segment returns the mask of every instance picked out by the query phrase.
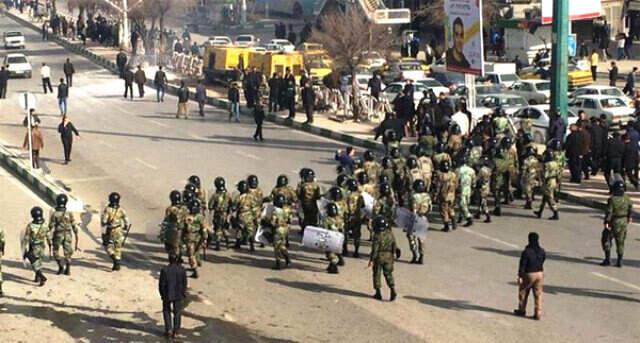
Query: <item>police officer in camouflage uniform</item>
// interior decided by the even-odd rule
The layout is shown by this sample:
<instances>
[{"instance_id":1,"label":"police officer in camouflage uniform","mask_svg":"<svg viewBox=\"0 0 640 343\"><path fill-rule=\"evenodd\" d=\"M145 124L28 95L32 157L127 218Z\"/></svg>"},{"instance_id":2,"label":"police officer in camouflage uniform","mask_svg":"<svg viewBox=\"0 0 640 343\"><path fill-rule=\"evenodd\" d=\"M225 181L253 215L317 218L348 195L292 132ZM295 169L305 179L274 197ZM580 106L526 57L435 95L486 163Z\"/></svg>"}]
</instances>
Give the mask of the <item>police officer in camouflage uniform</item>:
<instances>
[{"instance_id":1,"label":"police officer in camouflage uniform","mask_svg":"<svg viewBox=\"0 0 640 343\"><path fill-rule=\"evenodd\" d=\"M493 172L491 166L491 161L488 156L485 155L481 157L481 165L479 169L477 174L476 189L477 195L478 193L479 205L478 210L475 215L475 219L480 219L481 215L485 215L485 223L491 223L491 216L489 210L488 203L488 199L491 193L491 181Z\"/></svg>"},{"instance_id":2,"label":"police officer in camouflage uniform","mask_svg":"<svg viewBox=\"0 0 640 343\"><path fill-rule=\"evenodd\" d=\"M35 282L40 284L38 286L43 286L47 280L42 271L42 260L45 254L45 241L51 249L52 244L49 238L49 229L45 222L42 209L39 207L33 207L30 212L33 221L27 225L23 239L23 246L26 247L23 258L28 259L35 274Z\"/></svg>"},{"instance_id":3,"label":"police officer in camouflage uniform","mask_svg":"<svg viewBox=\"0 0 640 343\"><path fill-rule=\"evenodd\" d=\"M501 147L496 149L494 160L493 179L492 191L494 196L495 206L493 214L497 216L501 216L501 194L504 198L504 204L508 202L509 183L510 181L509 174L511 166L510 162L507 158L505 150Z\"/></svg>"},{"instance_id":4,"label":"police officer in camouflage uniform","mask_svg":"<svg viewBox=\"0 0 640 343\"><path fill-rule=\"evenodd\" d=\"M444 225L443 232L449 232L450 228L454 230L458 227L455 218L455 210L454 206L456 197L456 193L458 181L455 173L450 170L450 162L445 160L440 164L440 168L436 175L436 182L435 180L437 200L440 207L440 212Z\"/></svg>"},{"instance_id":5,"label":"police officer in camouflage uniform","mask_svg":"<svg viewBox=\"0 0 640 343\"><path fill-rule=\"evenodd\" d=\"M208 238L208 231L205 218L202 214L201 205L199 200L193 200L189 205L189 213L184 218L182 228L182 238L186 248L185 252L189 262L190 267L193 271L192 278L198 278L197 267L201 266L201 248L206 247L206 243Z\"/></svg>"},{"instance_id":6,"label":"police officer in camouflage uniform","mask_svg":"<svg viewBox=\"0 0 640 343\"><path fill-rule=\"evenodd\" d=\"M303 176L303 182L298 186L297 193L300 203L300 208L302 212L301 230L301 234L303 233L306 226L316 226L318 223L319 210L317 204L317 200L319 200L321 196L320 188L315 181L315 174L313 170L307 169L306 173Z\"/></svg>"},{"instance_id":7,"label":"police officer in camouflage uniform","mask_svg":"<svg viewBox=\"0 0 640 343\"><path fill-rule=\"evenodd\" d=\"M604 222L604 228L601 241L605 255L605 259L601 263L602 266L610 266L610 253L613 239L615 239L616 248L618 257L616 266L621 268L624 252L624 244L626 237L628 224L631 223L632 209L633 204L629 196L625 194L623 181L615 181L612 187L612 196L608 199Z\"/></svg>"},{"instance_id":8,"label":"police officer in camouflage uniform","mask_svg":"<svg viewBox=\"0 0 640 343\"><path fill-rule=\"evenodd\" d=\"M395 192L399 205L403 206L408 199L407 186L408 181L408 177L406 169L406 162L405 158L401 154L399 148L395 147L390 149L390 153L394 174L394 183L392 187Z\"/></svg>"},{"instance_id":9,"label":"police officer in camouflage uniform","mask_svg":"<svg viewBox=\"0 0 640 343\"><path fill-rule=\"evenodd\" d=\"M160 240L164 243L165 250L169 256L174 256L178 257L182 254L180 250L181 244L181 227L184 215L185 215L182 211L181 193L178 190L171 191L169 197L172 204L166 208L164 218L161 224Z\"/></svg>"},{"instance_id":10,"label":"police officer in camouflage uniform","mask_svg":"<svg viewBox=\"0 0 640 343\"><path fill-rule=\"evenodd\" d=\"M66 206L69 198L64 194L59 194L56 198L56 204L55 211L51 214L49 222L49 229L53 237L53 255L59 267L57 274L61 274L70 275L70 261L73 254L74 250L78 250L78 225L73 214L67 211ZM61 247L63 249L64 259L64 266L60 251ZM75 248L73 244L72 232L75 237Z\"/></svg>"},{"instance_id":11,"label":"police officer in camouflage uniform","mask_svg":"<svg viewBox=\"0 0 640 343\"><path fill-rule=\"evenodd\" d=\"M460 165L456 172L458 181L459 193L460 195L458 201L459 210L460 214L458 222L461 222L463 217L466 221L464 225L466 227L473 225L473 219L469 209L471 202L471 197L476 180L476 174L474 169L468 166L466 159L463 154L459 159Z\"/></svg>"},{"instance_id":12,"label":"police officer in camouflage uniform","mask_svg":"<svg viewBox=\"0 0 640 343\"><path fill-rule=\"evenodd\" d=\"M108 198L109 204L104 209L101 216L101 225L103 229L103 245L106 247L107 251L113 262L112 270L116 271L120 270L122 254L122 245L129 226L129 220L124 209L120 205L120 195L116 192L112 192Z\"/></svg>"},{"instance_id":13,"label":"police officer in camouflage uniform","mask_svg":"<svg viewBox=\"0 0 640 343\"><path fill-rule=\"evenodd\" d=\"M232 202L232 208L234 213L236 226L238 227L236 235L235 248L238 249L243 242L248 242L250 246L250 251L255 251L254 240L255 229L256 229L254 216L255 212L254 207L254 200L252 196L249 192L249 188L246 181L243 180L238 183L237 188L240 194L237 195Z\"/></svg>"},{"instance_id":14,"label":"police officer in camouflage uniform","mask_svg":"<svg viewBox=\"0 0 640 343\"><path fill-rule=\"evenodd\" d=\"M336 186L334 186L329 189L328 195L327 193L327 198L332 201L336 204L338 208L338 212L339 216L344 217L348 211L347 206L347 202L342 191L342 189Z\"/></svg>"},{"instance_id":15,"label":"police officer in camouflage uniform","mask_svg":"<svg viewBox=\"0 0 640 343\"><path fill-rule=\"evenodd\" d=\"M376 200L373 209L373 217L382 216L390 226L393 222L393 218L395 213L396 203L393 196L391 187L388 184L384 183L379 185L379 196Z\"/></svg>"},{"instance_id":16,"label":"police officer in camouflage uniform","mask_svg":"<svg viewBox=\"0 0 640 343\"><path fill-rule=\"evenodd\" d=\"M445 148L445 144L441 142L440 142L436 144L436 152L432 158L432 161L434 166L438 166L439 169L442 164L442 162L447 161L450 165L451 163L451 159L450 155L446 152Z\"/></svg>"},{"instance_id":17,"label":"police officer in camouflage uniform","mask_svg":"<svg viewBox=\"0 0 640 343\"><path fill-rule=\"evenodd\" d=\"M543 192L543 198L539 210L534 212L537 217L541 218L546 203L550 208L553 212L553 216L548 219L553 220L559 220L557 205L556 202L557 180L560 169L559 164L554 159L551 151L547 150L544 154L544 160L543 175L544 179Z\"/></svg>"},{"instance_id":18,"label":"police officer in camouflage uniform","mask_svg":"<svg viewBox=\"0 0 640 343\"><path fill-rule=\"evenodd\" d=\"M247 183L249 187L249 193L253 200L253 215L255 228L259 228L262 209L262 205L264 200L264 195L263 191L259 187L259 181L257 175L249 175L247 178Z\"/></svg>"},{"instance_id":19,"label":"police officer in camouflage uniform","mask_svg":"<svg viewBox=\"0 0 640 343\"><path fill-rule=\"evenodd\" d=\"M423 179L425 184L426 190L428 192L430 191L431 183L434 170L434 166L431 157L427 153L423 147L419 146L418 149L418 164L422 172Z\"/></svg>"},{"instance_id":20,"label":"police officer in camouflage uniform","mask_svg":"<svg viewBox=\"0 0 640 343\"><path fill-rule=\"evenodd\" d=\"M413 192L410 203L410 208L416 216L426 218L431 211L432 207L432 201L426 189L425 181L421 180L416 180L413 185ZM407 232L407 236L413 257L410 263L414 263L423 264L424 255L423 248L423 241L412 232Z\"/></svg>"},{"instance_id":21,"label":"police officer in camouflage uniform","mask_svg":"<svg viewBox=\"0 0 640 343\"><path fill-rule=\"evenodd\" d=\"M195 191L194 191L196 199L202 204L206 204L208 199L207 198L206 190L203 188L199 176L195 175L191 175L188 179L189 183L194 185L195 187ZM206 212L206 208L204 207L202 209L204 215Z\"/></svg>"},{"instance_id":22,"label":"police officer in camouflage uniform","mask_svg":"<svg viewBox=\"0 0 640 343\"><path fill-rule=\"evenodd\" d=\"M228 219L231 212L232 202L231 198L227 191L225 179L221 177L217 177L214 181L214 185L216 189L215 193L213 193L209 199L208 206L209 211L212 213L213 235L213 241L215 244L214 250L220 250L220 244L223 239L228 250L229 247L229 221Z\"/></svg>"},{"instance_id":23,"label":"police officer in camouflage uniform","mask_svg":"<svg viewBox=\"0 0 640 343\"><path fill-rule=\"evenodd\" d=\"M2 258L5 252L5 235L3 230L0 226L0 297L4 296L3 295L2 285L3 281L2 274Z\"/></svg>"},{"instance_id":24,"label":"police officer in camouflage uniform","mask_svg":"<svg viewBox=\"0 0 640 343\"><path fill-rule=\"evenodd\" d=\"M343 224L346 228L345 238L343 248L343 255L346 256L348 251L348 239L352 237L354 245L354 250L353 257L358 259L361 236L361 229L364 219L363 209L365 205L358 184L355 180L351 179L347 181L349 192L346 201L346 215ZM340 217L340 210L338 206L338 214ZM362 176L367 173L361 172Z\"/></svg>"},{"instance_id":25,"label":"police officer in camouflage uniform","mask_svg":"<svg viewBox=\"0 0 640 343\"><path fill-rule=\"evenodd\" d=\"M375 155L371 150L365 151L363 156L364 158L363 169L368 175L371 182L375 184L378 180L378 176L380 172L381 168L380 164L375 160Z\"/></svg>"},{"instance_id":26,"label":"police officer in camouflage uniform","mask_svg":"<svg viewBox=\"0 0 640 343\"><path fill-rule=\"evenodd\" d=\"M338 213L338 209L335 203L328 203L326 209L326 215L323 219L323 227L330 231L334 231L339 232L344 234L344 221L342 217ZM326 258L329 260L329 264L327 268L328 273L333 274L338 274L338 265L344 265L344 261L341 254L336 254L327 250L326 254ZM347 238L345 235L345 245Z\"/></svg>"},{"instance_id":27,"label":"police officer in camouflage uniform","mask_svg":"<svg viewBox=\"0 0 640 343\"><path fill-rule=\"evenodd\" d=\"M525 201L524 209L532 209L532 205L534 190L537 185L540 172L540 164L534 147L526 147L525 156L522 165L521 181L523 194Z\"/></svg>"},{"instance_id":28,"label":"police officer in camouflage uniform","mask_svg":"<svg viewBox=\"0 0 640 343\"><path fill-rule=\"evenodd\" d=\"M289 219L290 215L286 209L286 197L282 194L277 194L274 199L273 202L274 207L271 215L270 222L273 228L273 243L275 259L275 263L272 269L277 270L281 269L281 260L284 259L286 267L290 265L290 260L286 245L286 237L288 236L289 226Z\"/></svg>"},{"instance_id":29,"label":"police officer in camouflage uniform","mask_svg":"<svg viewBox=\"0 0 640 343\"><path fill-rule=\"evenodd\" d=\"M378 300L382 300L381 290L381 273L384 275L387 285L390 289L390 301L394 301L397 296L395 289L395 284L393 276L394 258L394 254L397 250L396 241L392 231L391 226L384 216L376 216L373 221L374 237L372 244L370 259L368 266L373 268L373 284L375 291L374 298Z\"/></svg>"}]
</instances>

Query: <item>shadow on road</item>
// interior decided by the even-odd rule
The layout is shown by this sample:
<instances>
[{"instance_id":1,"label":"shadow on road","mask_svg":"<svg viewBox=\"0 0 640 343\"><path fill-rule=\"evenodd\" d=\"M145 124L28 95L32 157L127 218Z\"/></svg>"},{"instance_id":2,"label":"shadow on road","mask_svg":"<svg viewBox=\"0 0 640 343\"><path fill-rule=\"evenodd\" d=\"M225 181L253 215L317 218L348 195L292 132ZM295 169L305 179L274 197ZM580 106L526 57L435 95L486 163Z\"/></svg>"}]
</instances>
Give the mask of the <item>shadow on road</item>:
<instances>
[{"instance_id":1,"label":"shadow on road","mask_svg":"<svg viewBox=\"0 0 640 343\"><path fill-rule=\"evenodd\" d=\"M274 283L288 287L312 292L317 293L329 293L339 295L343 295L347 296L356 297L370 298L371 295L351 290L337 288L329 285L323 284L299 281L290 281L282 279L276 278L267 278L266 280L267 282Z\"/></svg>"},{"instance_id":2,"label":"shadow on road","mask_svg":"<svg viewBox=\"0 0 640 343\"><path fill-rule=\"evenodd\" d=\"M583 288L569 287L549 285L544 285L544 293L557 295L560 294L568 294L577 296L588 297L612 300L625 301L631 302L640 303L640 299L631 298L620 294L635 294L632 292L622 292L606 290L596 289ZM516 282L509 282L510 285L517 286Z\"/></svg>"},{"instance_id":3,"label":"shadow on road","mask_svg":"<svg viewBox=\"0 0 640 343\"><path fill-rule=\"evenodd\" d=\"M513 313L505 310L497 309L484 306L478 305L473 304L465 300L450 300L446 299L426 298L411 296L404 296L405 299L415 300L427 305L433 306L449 310L460 311L479 311L499 314L513 316Z\"/></svg>"}]
</instances>

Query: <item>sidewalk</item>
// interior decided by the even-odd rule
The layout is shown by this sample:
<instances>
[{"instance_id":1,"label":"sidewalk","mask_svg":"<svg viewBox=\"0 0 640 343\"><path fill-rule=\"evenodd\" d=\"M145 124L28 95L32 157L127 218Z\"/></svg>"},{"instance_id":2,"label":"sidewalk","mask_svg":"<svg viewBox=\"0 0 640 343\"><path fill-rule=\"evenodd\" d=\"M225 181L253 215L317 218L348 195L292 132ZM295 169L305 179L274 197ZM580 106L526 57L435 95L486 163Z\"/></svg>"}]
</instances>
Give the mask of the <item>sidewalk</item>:
<instances>
[{"instance_id":1,"label":"sidewalk","mask_svg":"<svg viewBox=\"0 0 640 343\"><path fill-rule=\"evenodd\" d=\"M594 177L593 176L588 180L584 180L579 184L569 182L570 174L568 170L564 170L563 174L562 193L565 193L565 199L582 204L586 206L597 208L604 209L608 198L610 197L609 190L603 175L601 173ZM636 213L640 212L640 192L635 190L629 183L626 194L630 196Z\"/></svg>"}]
</instances>

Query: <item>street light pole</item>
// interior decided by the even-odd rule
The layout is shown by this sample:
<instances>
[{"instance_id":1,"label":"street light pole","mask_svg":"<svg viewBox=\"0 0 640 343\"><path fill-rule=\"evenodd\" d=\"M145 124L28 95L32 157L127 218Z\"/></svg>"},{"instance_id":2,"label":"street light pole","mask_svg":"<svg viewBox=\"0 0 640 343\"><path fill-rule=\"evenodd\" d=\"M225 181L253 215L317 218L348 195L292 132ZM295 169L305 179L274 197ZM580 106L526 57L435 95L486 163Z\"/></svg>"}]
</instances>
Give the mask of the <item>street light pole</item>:
<instances>
[{"instance_id":1,"label":"street light pole","mask_svg":"<svg viewBox=\"0 0 640 343\"><path fill-rule=\"evenodd\" d=\"M568 105L567 99L568 87L568 46L569 24L569 0L553 0L553 7L552 36L552 56L551 95L551 112L561 116L566 124Z\"/></svg>"},{"instance_id":2,"label":"street light pole","mask_svg":"<svg viewBox=\"0 0 640 343\"><path fill-rule=\"evenodd\" d=\"M121 47L126 50L126 49L130 48L129 43L130 41L129 36L130 38L130 33L128 15L128 1L126 0L122 0L123 12L122 11L123 22L122 27L123 33L121 34L122 40L120 43Z\"/></svg>"}]
</instances>

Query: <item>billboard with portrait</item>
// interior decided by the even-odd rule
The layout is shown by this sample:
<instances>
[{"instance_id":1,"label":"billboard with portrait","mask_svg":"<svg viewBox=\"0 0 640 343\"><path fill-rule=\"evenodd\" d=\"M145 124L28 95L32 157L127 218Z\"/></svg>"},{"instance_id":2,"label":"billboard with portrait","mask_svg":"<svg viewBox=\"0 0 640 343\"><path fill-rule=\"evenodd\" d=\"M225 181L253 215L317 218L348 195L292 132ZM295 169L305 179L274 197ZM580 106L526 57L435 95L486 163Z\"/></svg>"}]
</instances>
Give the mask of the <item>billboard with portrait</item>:
<instances>
[{"instance_id":1,"label":"billboard with portrait","mask_svg":"<svg viewBox=\"0 0 640 343\"><path fill-rule=\"evenodd\" d=\"M483 74L484 57L483 52L482 11L482 0L445 0L445 9L446 39L447 43L446 56L446 60L447 70L456 72L479 75Z\"/></svg>"}]
</instances>

